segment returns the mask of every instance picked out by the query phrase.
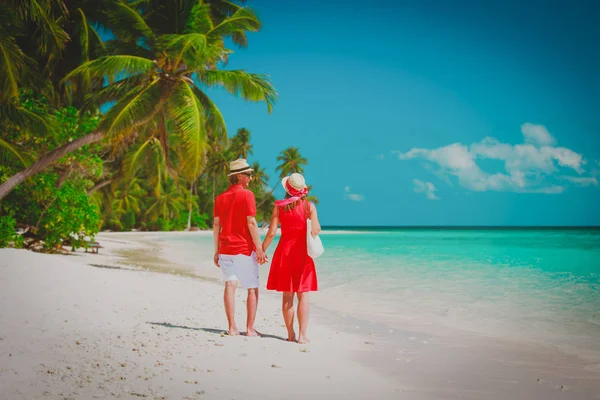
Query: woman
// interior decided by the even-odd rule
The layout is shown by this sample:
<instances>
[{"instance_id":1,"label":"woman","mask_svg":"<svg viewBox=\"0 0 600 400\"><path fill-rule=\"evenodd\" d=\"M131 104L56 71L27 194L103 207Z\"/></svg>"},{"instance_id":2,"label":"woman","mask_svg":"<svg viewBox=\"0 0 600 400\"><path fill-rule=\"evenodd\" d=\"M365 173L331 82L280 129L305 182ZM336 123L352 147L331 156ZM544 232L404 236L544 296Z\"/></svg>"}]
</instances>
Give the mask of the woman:
<instances>
[{"instance_id":1,"label":"woman","mask_svg":"<svg viewBox=\"0 0 600 400\"><path fill-rule=\"evenodd\" d=\"M298 308L299 336L297 342L303 344L309 342L307 335L307 329L309 313L309 303L308 292L317 290L318 285L314 262L307 252L307 218L311 218L311 235L316 236L321 230L315 205L306 200L307 188L304 178L301 174L295 173L282 179L282 185L287 193L285 199L276 201L269 229L262 245L265 253L275 236L279 224L281 224L281 236L273 257L267 283L267 289L282 292L282 312L288 333L288 341L296 341L296 335L294 329L294 295L298 296Z\"/></svg>"}]
</instances>

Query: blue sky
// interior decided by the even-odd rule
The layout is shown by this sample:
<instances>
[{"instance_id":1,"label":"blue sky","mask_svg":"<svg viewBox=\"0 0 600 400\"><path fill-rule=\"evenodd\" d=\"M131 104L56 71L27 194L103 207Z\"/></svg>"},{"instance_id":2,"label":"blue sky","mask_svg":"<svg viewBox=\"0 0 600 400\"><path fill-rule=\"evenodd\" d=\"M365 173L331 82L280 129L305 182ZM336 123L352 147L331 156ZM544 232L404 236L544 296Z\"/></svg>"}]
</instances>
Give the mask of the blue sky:
<instances>
[{"instance_id":1,"label":"blue sky","mask_svg":"<svg viewBox=\"0 0 600 400\"><path fill-rule=\"evenodd\" d=\"M251 130L255 151L249 161L259 161L270 173L275 184L276 155L287 146L298 146L309 162L304 174L320 200L318 209L324 225L600 225L600 149L598 95L600 87L600 54L598 50L600 8L591 1L526 1L524 5L514 1L402 1L388 2L280 1L256 0L247 2L259 13L264 26L261 32L250 35L250 48L234 52L227 68L269 74L280 95L272 115L268 115L264 104L250 104L219 91L212 94L224 115L231 134L241 126Z\"/></svg>"}]
</instances>

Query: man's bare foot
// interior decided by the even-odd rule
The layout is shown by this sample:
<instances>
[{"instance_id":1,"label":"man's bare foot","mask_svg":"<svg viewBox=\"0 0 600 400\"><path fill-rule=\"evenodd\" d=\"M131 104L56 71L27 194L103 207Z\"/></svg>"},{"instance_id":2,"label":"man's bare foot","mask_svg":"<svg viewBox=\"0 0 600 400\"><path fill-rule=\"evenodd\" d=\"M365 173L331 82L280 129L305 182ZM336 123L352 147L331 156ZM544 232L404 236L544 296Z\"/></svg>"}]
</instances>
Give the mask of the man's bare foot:
<instances>
[{"instance_id":1,"label":"man's bare foot","mask_svg":"<svg viewBox=\"0 0 600 400\"><path fill-rule=\"evenodd\" d=\"M286 341L291 342L295 342L297 341L296 336L294 331L292 334L288 334L288 339L287 337Z\"/></svg>"},{"instance_id":2,"label":"man's bare foot","mask_svg":"<svg viewBox=\"0 0 600 400\"><path fill-rule=\"evenodd\" d=\"M301 336L298 340L297 343L299 344L303 344L310 343L310 341L305 336Z\"/></svg>"},{"instance_id":3,"label":"man's bare foot","mask_svg":"<svg viewBox=\"0 0 600 400\"><path fill-rule=\"evenodd\" d=\"M235 329L230 329L227 331L227 335L232 336L236 336L240 335L240 334L239 330Z\"/></svg>"},{"instance_id":4,"label":"man's bare foot","mask_svg":"<svg viewBox=\"0 0 600 400\"><path fill-rule=\"evenodd\" d=\"M247 329L246 334L246 336L255 337L262 337L263 335L259 332L254 329Z\"/></svg>"}]
</instances>

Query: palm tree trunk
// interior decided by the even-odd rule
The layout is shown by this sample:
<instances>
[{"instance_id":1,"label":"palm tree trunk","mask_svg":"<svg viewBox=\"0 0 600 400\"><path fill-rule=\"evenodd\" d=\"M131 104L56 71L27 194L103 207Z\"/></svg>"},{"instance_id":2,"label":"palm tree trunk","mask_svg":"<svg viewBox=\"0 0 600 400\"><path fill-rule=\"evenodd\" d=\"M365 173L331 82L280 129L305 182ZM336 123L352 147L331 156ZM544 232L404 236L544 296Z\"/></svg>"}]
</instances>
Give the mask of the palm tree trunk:
<instances>
[{"instance_id":1,"label":"palm tree trunk","mask_svg":"<svg viewBox=\"0 0 600 400\"><path fill-rule=\"evenodd\" d=\"M58 148L53 150L40 158L34 164L10 177L7 181L0 185L0 201L19 184L30 177L42 171L64 156L80 148L85 145L91 144L99 141L103 139L106 133L102 131L95 131L72 142L66 144Z\"/></svg>"},{"instance_id":2,"label":"palm tree trunk","mask_svg":"<svg viewBox=\"0 0 600 400\"><path fill-rule=\"evenodd\" d=\"M277 187L280 182L281 181L277 182L275 186L269 193L256 207L258 209L269 197L274 191Z\"/></svg>"},{"instance_id":3,"label":"palm tree trunk","mask_svg":"<svg viewBox=\"0 0 600 400\"><path fill-rule=\"evenodd\" d=\"M111 183L112 181L112 179L107 179L107 180L97 183L97 184L87 191L87 195L89 196L99 189Z\"/></svg>"},{"instance_id":4,"label":"palm tree trunk","mask_svg":"<svg viewBox=\"0 0 600 400\"><path fill-rule=\"evenodd\" d=\"M215 204L215 200L216 182L216 174L214 174L213 177L213 183L212 198L213 208Z\"/></svg>"},{"instance_id":5,"label":"palm tree trunk","mask_svg":"<svg viewBox=\"0 0 600 400\"><path fill-rule=\"evenodd\" d=\"M191 228L191 224L192 206L193 186L193 183L190 187L190 194L189 201L188 218L187 225L187 229L189 232Z\"/></svg>"}]
</instances>

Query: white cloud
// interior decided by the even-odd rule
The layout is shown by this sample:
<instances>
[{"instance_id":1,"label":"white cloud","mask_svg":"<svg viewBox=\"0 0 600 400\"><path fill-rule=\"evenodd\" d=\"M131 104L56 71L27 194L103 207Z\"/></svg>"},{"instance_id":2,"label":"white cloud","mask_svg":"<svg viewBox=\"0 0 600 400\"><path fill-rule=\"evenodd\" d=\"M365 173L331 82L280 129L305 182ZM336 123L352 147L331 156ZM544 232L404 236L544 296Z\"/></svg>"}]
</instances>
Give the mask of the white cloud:
<instances>
[{"instance_id":1,"label":"white cloud","mask_svg":"<svg viewBox=\"0 0 600 400\"><path fill-rule=\"evenodd\" d=\"M431 200L437 200L440 198L435 195L435 193L437 190L432 182L425 182L415 179L413 179L414 186L413 190L418 193L422 193L426 194L427 198Z\"/></svg>"},{"instance_id":2,"label":"white cloud","mask_svg":"<svg viewBox=\"0 0 600 400\"><path fill-rule=\"evenodd\" d=\"M598 186L598 181L596 177L580 177L564 176L563 178L575 184L582 186L589 186L591 185Z\"/></svg>"},{"instance_id":3,"label":"white cloud","mask_svg":"<svg viewBox=\"0 0 600 400\"><path fill-rule=\"evenodd\" d=\"M474 191L501 191L551 193L561 193L566 188L553 182L560 168L569 169L580 175L585 172L583 167L586 163L582 155L568 148L555 146L556 140L543 126L526 123L521 128L524 139L524 143L514 145L502 142L488 136L479 142L468 145L456 143L434 149L414 148L405 153L395 152L400 160L406 160L418 158L437 164L438 169L427 167L445 180L455 177L461 186ZM498 160L504 162L504 171L492 173L484 171L477 162L483 159ZM593 184L594 178L579 176L571 176L567 181L581 186Z\"/></svg>"},{"instance_id":4,"label":"white cloud","mask_svg":"<svg viewBox=\"0 0 600 400\"><path fill-rule=\"evenodd\" d=\"M355 193L352 193L349 186L345 186L344 192L345 190L344 198L352 201L356 201L359 202L364 201L365 197L363 195Z\"/></svg>"},{"instance_id":5,"label":"white cloud","mask_svg":"<svg viewBox=\"0 0 600 400\"><path fill-rule=\"evenodd\" d=\"M521 126L521 130L525 138L525 142L541 146L553 146L556 142L555 138L549 133L545 127L541 125L537 125L529 123L526 123Z\"/></svg>"},{"instance_id":6,"label":"white cloud","mask_svg":"<svg viewBox=\"0 0 600 400\"><path fill-rule=\"evenodd\" d=\"M378 154L374 157L379 160L383 160L385 159L385 155L383 154Z\"/></svg>"}]
</instances>

